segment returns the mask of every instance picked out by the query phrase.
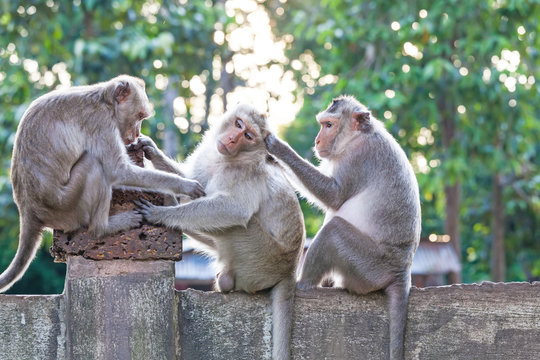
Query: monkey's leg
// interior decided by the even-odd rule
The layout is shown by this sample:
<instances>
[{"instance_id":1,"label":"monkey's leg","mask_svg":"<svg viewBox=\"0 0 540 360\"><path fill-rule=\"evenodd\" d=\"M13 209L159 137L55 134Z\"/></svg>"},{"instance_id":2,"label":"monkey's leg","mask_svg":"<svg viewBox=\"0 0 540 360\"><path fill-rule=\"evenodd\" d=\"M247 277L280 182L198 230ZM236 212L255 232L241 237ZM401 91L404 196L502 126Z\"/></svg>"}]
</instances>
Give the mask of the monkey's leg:
<instances>
[{"instance_id":1,"label":"monkey's leg","mask_svg":"<svg viewBox=\"0 0 540 360\"><path fill-rule=\"evenodd\" d=\"M201 243L205 246L215 251L216 250L216 246L214 240L210 237L203 234L199 232L186 230L182 229L185 234L191 238Z\"/></svg>"},{"instance_id":2,"label":"monkey's leg","mask_svg":"<svg viewBox=\"0 0 540 360\"><path fill-rule=\"evenodd\" d=\"M109 217L110 203L112 195L112 190L111 186L108 182L103 169L99 161L95 160L93 166L87 169L86 178L86 188L78 205L78 211L83 215L82 217L87 219L89 230L99 237L115 233L124 230L139 226L142 220L142 215L135 211L127 211Z\"/></svg>"},{"instance_id":3,"label":"monkey's leg","mask_svg":"<svg viewBox=\"0 0 540 360\"><path fill-rule=\"evenodd\" d=\"M300 284L303 282L304 272L308 275L316 268L321 257L327 257L333 261L332 269L342 275L344 288L357 294L364 294L384 288L387 295L390 329L390 356L391 360L403 359L403 351L404 335L407 317L407 307L410 284L410 276L409 272L398 269L389 264L384 251L367 235L361 232L343 218L335 217L320 231L320 236L325 236L324 241L320 242L317 249L318 259L306 259Z\"/></svg>"},{"instance_id":4,"label":"monkey's leg","mask_svg":"<svg viewBox=\"0 0 540 360\"><path fill-rule=\"evenodd\" d=\"M43 191L43 201L47 206L61 211L72 208L80 199L87 186L87 175L93 166L99 166L91 155L90 156L85 150L71 168L69 174L69 178L65 180L58 179L57 181L66 181L58 186L54 186ZM54 219L47 219L46 222L54 221Z\"/></svg>"},{"instance_id":5,"label":"monkey's leg","mask_svg":"<svg viewBox=\"0 0 540 360\"><path fill-rule=\"evenodd\" d=\"M305 290L318 286L325 276L331 272L332 268L332 259L337 256L336 250L332 243L331 234L326 224L319 230L314 239L307 252L302 269L300 279L297 284L297 288Z\"/></svg>"},{"instance_id":6,"label":"monkey's leg","mask_svg":"<svg viewBox=\"0 0 540 360\"><path fill-rule=\"evenodd\" d=\"M323 277L332 270L343 276L343 284L346 289L358 294L365 294L386 287L393 279L394 275L392 271L384 265L384 251L367 235L361 232L351 224L342 218L334 217L318 233L307 254L298 287L302 289L317 286Z\"/></svg>"}]
</instances>

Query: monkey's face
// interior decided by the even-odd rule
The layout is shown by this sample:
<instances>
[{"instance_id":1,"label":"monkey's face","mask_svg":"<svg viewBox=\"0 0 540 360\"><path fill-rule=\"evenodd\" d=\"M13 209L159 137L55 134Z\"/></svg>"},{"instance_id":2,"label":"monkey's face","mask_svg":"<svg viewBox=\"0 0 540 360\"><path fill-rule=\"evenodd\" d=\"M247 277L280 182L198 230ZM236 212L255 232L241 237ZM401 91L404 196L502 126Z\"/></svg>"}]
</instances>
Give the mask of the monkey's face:
<instances>
[{"instance_id":1,"label":"monkey's face","mask_svg":"<svg viewBox=\"0 0 540 360\"><path fill-rule=\"evenodd\" d=\"M148 98L145 92L144 82L141 79L133 78L126 82L121 93L116 97L118 110L120 115L120 119L121 123L119 125L123 142L128 145L136 141L140 134L141 125L143 120L153 115L153 107Z\"/></svg>"},{"instance_id":2,"label":"monkey's face","mask_svg":"<svg viewBox=\"0 0 540 360\"><path fill-rule=\"evenodd\" d=\"M326 158L330 156L332 152L336 138L338 134L338 130L340 125L340 120L338 117L330 116L326 113L322 113L317 116L317 120L320 124L321 128L315 140L315 147L319 156L322 158Z\"/></svg>"},{"instance_id":3,"label":"monkey's face","mask_svg":"<svg viewBox=\"0 0 540 360\"><path fill-rule=\"evenodd\" d=\"M239 153L257 147L261 142L261 136L255 127L247 117L243 114L233 113L228 121L226 121L221 129L221 134L217 139L217 150L223 155L233 157Z\"/></svg>"}]
</instances>

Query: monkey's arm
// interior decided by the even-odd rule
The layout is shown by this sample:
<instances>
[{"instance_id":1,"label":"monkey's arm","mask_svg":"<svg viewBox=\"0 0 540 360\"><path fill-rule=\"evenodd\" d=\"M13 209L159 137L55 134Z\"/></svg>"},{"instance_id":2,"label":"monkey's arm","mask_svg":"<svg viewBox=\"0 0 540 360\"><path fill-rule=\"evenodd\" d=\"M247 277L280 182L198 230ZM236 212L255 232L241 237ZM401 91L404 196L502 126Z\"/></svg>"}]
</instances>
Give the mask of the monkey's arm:
<instances>
[{"instance_id":1,"label":"monkey's arm","mask_svg":"<svg viewBox=\"0 0 540 360\"><path fill-rule=\"evenodd\" d=\"M302 158L286 143L271 134L264 138L268 151L276 156L281 160L287 164L306 189L321 202L326 206L333 209L338 209L348 197L342 190L342 186L337 182L335 178L326 175L320 172L314 165Z\"/></svg>"},{"instance_id":2,"label":"monkey's arm","mask_svg":"<svg viewBox=\"0 0 540 360\"><path fill-rule=\"evenodd\" d=\"M257 210L258 204L254 201L246 198L240 199L238 197L222 193L217 193L211 196L206 197L181 205L169 207L164 207L156 206L142 199L137 204L146 220L152 223L158 223L170 227L178 227L188 232L195 231L209 231L227 228L234 226L246 226L250 219Z\"/></svg>"},{"instance_id":3,"label":"monkey's arm","mask_svg":"<svg viewBox=\"0 0 540 360\"><path fill-rule=\"evenodd\" d=\"M112 185L132 186L149 189L168 193L174 195L185 194L193 198L197 198L205 195L204 189L197 181L184 178L177 175L158 170L142 168L130 163L122 162L116 170L115 180Z\"/></svg>"},{"instance_id":4,"label":"monkey's arm","mask_svg":"<svg viewBox=\"0 0 540 360\"><path fill-rule=\"evenodd\" d=\"M137 144L134 145L135 149L139 149L142 148L144 152L146 158L151 161L153 165L156 169L175 174L185 177L184 173L182 172L178 163L164 154L157 146L151 138L145 135L141 135L138 140Z\"/></svg>"}]
</instances>

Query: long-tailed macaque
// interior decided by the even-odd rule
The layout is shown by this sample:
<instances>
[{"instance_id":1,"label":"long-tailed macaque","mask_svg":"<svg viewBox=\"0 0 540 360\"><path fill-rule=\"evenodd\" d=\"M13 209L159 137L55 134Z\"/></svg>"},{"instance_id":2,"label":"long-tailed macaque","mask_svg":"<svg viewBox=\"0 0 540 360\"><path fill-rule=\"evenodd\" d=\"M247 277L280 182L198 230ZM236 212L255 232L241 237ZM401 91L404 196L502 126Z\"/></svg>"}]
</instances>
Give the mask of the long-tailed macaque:
<instances>
[{"instance_id":1,"label":"long-tailed macaque","mask_svg":"<svg viewBox=\"0 0 540 360\"><path fill-rule=\"evenodd\" d=\"M315 140L316 150L322 161L318 169L297 155L291 147L271 134L265 140L269 152L286 164L299 182L303 191L326 211L324 224L317 234L307 253L298 286L301 290L315 287L334 273L342 278L343 287L357 294L363 294L382 289L387 293L390 324L390 359L403 359L404 339L410 283L410 266L419 241L421 220L418 185L412 168L405 154L393 137L387 132L382 123L373 117L366 107L350 96L342 96L333 100L330 106L316 117L321 129Z\"/></svg>"},{"instance_id":2,"label":"long-tailed macaque","mask_svg":"<svg viewBox=\"0 0 540 360\"><path fill-rule=\"evenodd\" d=\"M152 189L174 194L187 194L194 198L204 195L204 190L198 182L165 172L141 168L131 163L128 157L125 146L138 138L141 122L152 114L152 107L147 97L143 80L123 74L105 83L53 91L33 101L23 116L16 134L11 165L11 178L13 186L13 195L20 213L20 236L17 252L11 264L0 276L0 292L5 291L24 274L41 242L41 232L44 226L71 232L85 226L99 236L138 226L143 217L136 211L125 212L109 217L109 209L113 186L131 186Z\"/></svg>"},{"instance_id":3,"label":"long-tailed macaque","mask_svg":"<svg viewBox=\"0 0 540 360\"><path fill-rule=\"evenodd\" d=\"M142 214L149 222L180 228L189 236L203 243L217 260L218 268L216 288L224 292L237 290L251 293L271 288L273 327L273 359L290 359L290 350L292 313L295 289L295 274L305 238L303 216L294 190L273 158L268 155L263 139L267 132L266 118L249 105L240 105L224 115L221 121L210 128L197 148L181 167L158 150L150 139L146 138L145 154L156 168L186 175L199 181L205 188L207 196L181 205L169 207L158 207L146 202L140 205Z\"/></svg>"}]
</instances>

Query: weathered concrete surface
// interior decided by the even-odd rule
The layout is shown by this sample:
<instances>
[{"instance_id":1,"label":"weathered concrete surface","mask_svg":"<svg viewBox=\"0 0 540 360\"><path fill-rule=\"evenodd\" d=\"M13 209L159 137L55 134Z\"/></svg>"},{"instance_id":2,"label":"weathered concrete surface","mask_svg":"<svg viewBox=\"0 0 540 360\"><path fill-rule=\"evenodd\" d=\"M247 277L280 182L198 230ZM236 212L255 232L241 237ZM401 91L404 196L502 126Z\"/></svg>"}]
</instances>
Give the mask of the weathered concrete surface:
<instances>
[{"instance_id":1,"label":"weathered concrete surface","mask_svg":"<svg viewBox=\"0 0 540 360\"><path fill-rule=\"evenodd\" d=\"M406 333L406 359L538 359L540 352L540 283L519 283L497 284L488 283L481 285L465 285L411 290L408 323ZM293 329L293 359L388 359L388 324L384 294L377 293L366 296L355 296L341 290L329 289L320 289L306 292L297 291ZM270 359L271 328L268 295L260 295L204 293L194 290L178 291L179 305L179 326L181 358L186 360L205 359Z\"/></svg>"},{"instance_id":2,"label":"weathered concrete surface","mask_svg":"<svg viewBox=\"0 0 540 360\"><path fill-rule=\"evenodd\" d=\"M407 331L407 353L411 359L510 359L540 359L540 282L532 283L486 283L482 285L459 285L414 291L409 305L409 323Z\"/></svg>"},{"instance_id":3,"label":"weathered concrete surface","mask_svg":"<svg viewBox=\"0 0 540 360\"><path fill-rule=\"evenodd\" d=\"M0 295L0 359L63 359L65 348L65 328L63 320L63 295L41 296Z\"/></svg>"},{"instance_id":4,"label":"weathered concrete surface","mask_svg":"<svg viewBox=\"0 0 540 360\"><path fill-rule=\"evenodd\" d=\"M179 327L180 359L189 360L266 359L271 359L271 321L270 304L268 295L250 295L242 293L225 294L213 292L204 292L195 290L177 291L179 299L178 315Z\"/></svg>"},{"instance_id":5,"label":"weathered concrete surface","mask_svg":"<svg viewBox=\"0 0 540 360\"><path fill-rule=\"evenodd\" d=\"M69 257L65 289L66 303L66 354L68 359L174 359L176 355L176 346L175 327L176 323L174 285L174 266L172 261L130 261L126 260L104 261L93 261L78 257Z\"/></svg>"}]
</instances>

